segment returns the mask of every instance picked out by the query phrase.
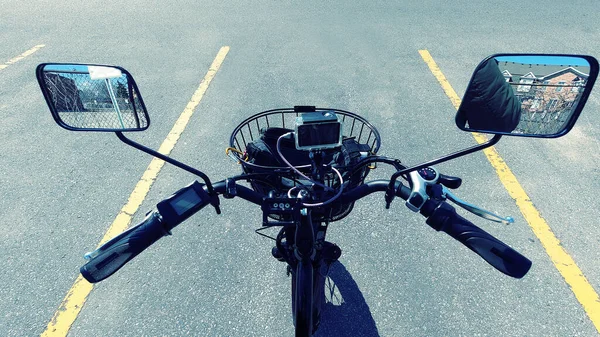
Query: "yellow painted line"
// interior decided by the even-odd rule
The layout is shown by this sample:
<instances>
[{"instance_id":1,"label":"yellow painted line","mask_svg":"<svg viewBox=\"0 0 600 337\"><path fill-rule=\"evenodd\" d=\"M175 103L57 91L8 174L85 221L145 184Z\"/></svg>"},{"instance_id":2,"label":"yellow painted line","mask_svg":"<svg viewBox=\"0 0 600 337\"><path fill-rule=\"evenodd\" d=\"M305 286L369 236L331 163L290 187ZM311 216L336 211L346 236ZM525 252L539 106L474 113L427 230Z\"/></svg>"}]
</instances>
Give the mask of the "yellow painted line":
<instances>
[{"instance_id":1,"label":"yellow painted line","mask_svg":"<svg viewBox=\"0 0 600 337\"><path fill-rule=\"evenodd\" d=\"M34 53L45 46L44 44L39 44L41 45L37 45L30 49L26 51L20 55L16 57L11 59L5 63L4 64L0 64L0 70L2 70L6 68L10 65L15 63L30 55Z\"/></svg>"},{"instance_id":2,"label":"yellow painted line","mask_svg":"<svg viewBox=\"0 0 600 337\"><path fill-rule=\"evenodd\" d=\"M543 246L555 266L570 287L577 299L596 328L600 333L600 298L571 256L566 252L546 221L535 207L516 177L494 147L489 147L483 151L487 158L496 171L502 183L516 203L528 224ZM418 50L421 56L442 87L456 109L460 106L460 99L439 68L427 50ZM480 144L488 140L483 134L473 133L474 138Z\"/></svg>"},{"instance_id":3,"label":"yellow painted line","mask_svg":"<svg viewBox=\"0 0 600 337\"><path fill-rule=\"evenodd\" d=\"M94 286L79 275L71 288L68 292L41 336L46 337L65 336L78 316ZM154 157L132 192L127 202L118 214L100 242L99 246L103 243L127 229L133 216L139 208L157 177L165 162ZM167 155L172 151L205 93L210 83L216 74L230 49L224 45L219 51L206 75L202 81L159 149L160 153Z\"/></svg>"}]
</instances>

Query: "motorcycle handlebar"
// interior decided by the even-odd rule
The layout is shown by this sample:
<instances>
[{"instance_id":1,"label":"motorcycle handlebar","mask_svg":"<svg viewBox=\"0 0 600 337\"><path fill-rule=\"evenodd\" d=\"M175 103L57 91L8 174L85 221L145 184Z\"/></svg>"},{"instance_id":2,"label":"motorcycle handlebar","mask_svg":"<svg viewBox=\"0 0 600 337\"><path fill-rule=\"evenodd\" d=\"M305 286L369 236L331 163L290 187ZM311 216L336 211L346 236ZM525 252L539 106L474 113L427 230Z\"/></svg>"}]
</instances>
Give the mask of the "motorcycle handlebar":
<instances>
[{"instance_id":1,"label":"motorcycle handlebar","mask_svg":"<svg viewBox=\"0 0 600 337\"><path fill-rule=\"evenodd\" d=\"M86 255L90 258L89 262L80 268L80 272L85 279L91 283L95 283L101 281L110 276L132 259L155 242L164 236L169 235L163 224L159 213L155 211L151 213L145 218L143 222L122 233L109 241L93 252Z\"/></svg>"},{"instance_id":2,"label":"motorcycle handlebar","mask_svg":"<svg viewBox=\"0 0 600 337\"><path fill-rule=\"evenodd\" d=\"M523 277L531 267L531 261L511 248L456 213L453 207L444 202L434 206L429 200L429 211L421 212L428 217L427 224L438 231L445 232L478 254L491 265L507 275L517 278ZM99 282L110 276L132 259L162 237L170 234L168 226L164 223L160 214L156 210L147 216L142 223L122 233L109 241L93 252L87 255L90 261L80 268L81 275L91 283ZM379 180L365 183L346 193L341 196L342 202L355 201L371 193L387 190L389 181ZM262 198L259 194L248 188L236 184L236 196L257 204L261 204ZM399 182L396 182L395 194L405 200L410 196L410 189ZM223 194L226 187L225 182L218 182L213 185L216 193Z\"/></svg>"},{"instance_id":3,"label":"motorcycle handlebar","mask_svg":"<svg viewBox=\"0 0 600 337\"><path fill-rule=\"evenodd\" d=\"M522 278L530 269L532 262L528 259L510 247L456 213L455 208L443 201L431 214L427 219L426 223L437 231L443 231L479 255L488 263L498 270L507 275L516 278Z\"/></svg>"}]
</instances>

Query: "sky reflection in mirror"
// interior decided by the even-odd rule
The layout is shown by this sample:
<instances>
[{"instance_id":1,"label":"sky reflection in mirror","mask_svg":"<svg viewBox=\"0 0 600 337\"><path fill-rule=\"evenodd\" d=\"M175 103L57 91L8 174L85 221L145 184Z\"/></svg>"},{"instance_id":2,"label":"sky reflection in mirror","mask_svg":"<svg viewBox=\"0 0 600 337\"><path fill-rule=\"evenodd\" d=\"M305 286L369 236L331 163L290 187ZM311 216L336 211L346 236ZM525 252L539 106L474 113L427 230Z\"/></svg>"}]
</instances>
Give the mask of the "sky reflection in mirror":
<instances>
[{"instance_id":1,"label":"sky reflection in mirror","mask_svg":"<svg viewBox=\"0 0 600 337\"><path fill-rule=\"evenodd\" d=\"M589 66L589 62L585 58L566 56L524 56L521 55L517 56L505 56L495 57L496 60L500 62L510 62L526 64L547 65L582 66Z\"/></svg>"}]
</instances>

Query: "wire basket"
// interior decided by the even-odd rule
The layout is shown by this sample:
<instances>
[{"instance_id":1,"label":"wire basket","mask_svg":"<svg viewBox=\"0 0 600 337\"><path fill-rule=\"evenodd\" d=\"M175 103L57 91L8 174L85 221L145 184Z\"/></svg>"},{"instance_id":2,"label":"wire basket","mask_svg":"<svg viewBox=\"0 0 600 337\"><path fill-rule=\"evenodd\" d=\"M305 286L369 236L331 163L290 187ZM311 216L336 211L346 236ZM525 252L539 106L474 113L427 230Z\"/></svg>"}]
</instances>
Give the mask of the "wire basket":
<instances>
[{"instance_id":1,"label":"wire basket","mask_svg":"<svg viewBox=\"0 0 600 337\"><path fill-rule=\"evenodd\" d=\"M362 117L351 112L342 110L305 107L294 107L296 108L277 109L261 112L246 119L235 128L231 135L229 144L230 148L229 155L240 163L244 172L248 174L260 174L262 179L250 179L250 184L254 190L264 195L272 191L280 195L295 187L306 184L299 175L287 166L266 166L256 165L247 159L247 146L261 137L261 130L268 128L280 128L294 130L296 118L303 112L311 112L332 111L336 113L342 124L342 135L344 140L352 138L359 144L365 144L369 149L369 155L375 155L380 148L381 140L379 133L375 127ZM346 216L352 209L354 203L338 204L328 208L328 214L323 215L323 221L336 221ZM353 187L362 183L368 173L367 168L352 174L340 171L344 177L344 187ZM337 188L341 185L337 175L333 172L324 176L324 182L328 187ZM304 173L310 176L310 167L299 168Z\"/></svg>"}]
</instances>

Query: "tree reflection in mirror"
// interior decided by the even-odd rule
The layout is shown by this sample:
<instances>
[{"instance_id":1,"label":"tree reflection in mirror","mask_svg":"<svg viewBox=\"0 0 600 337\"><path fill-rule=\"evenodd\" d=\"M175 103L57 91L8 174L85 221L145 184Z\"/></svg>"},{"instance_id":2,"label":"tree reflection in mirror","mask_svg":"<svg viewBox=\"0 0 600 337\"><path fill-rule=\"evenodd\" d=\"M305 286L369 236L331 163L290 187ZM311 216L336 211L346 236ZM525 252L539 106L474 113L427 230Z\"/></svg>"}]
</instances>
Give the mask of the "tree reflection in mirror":
<instances>
[{"instance_id":1,"label":"tree reflection in mirror","mask_svg":"<svg viewBox=\"0 0 600 337\"><path fill-rule=\"evenodd\" d=\"M119 68L105 66L83 65L48 64L43 66L41 74L40 84L45 94L47 102L52 112L61 125L73 130L130 131L142 130L148 127L148 117L143 104L130 75Z\"/></svg>"},{"instance_id":2,"label":"tree reflection in mirror","mask_svg":"<svg viewBox=\"0 0 600 337\"><path fill-rule=\"evenodd\" d=\"M549 137L560 136L570 129L578 116L585 102L581 101L585 93L590 91L597 74L597 66L592 82L588 84L592 67L586 58L573 56L529 55L506 55L491 57L479 65L472 77L456 117L457 125L463 130L493 133Z\"/></svg>"}]
</instances>

